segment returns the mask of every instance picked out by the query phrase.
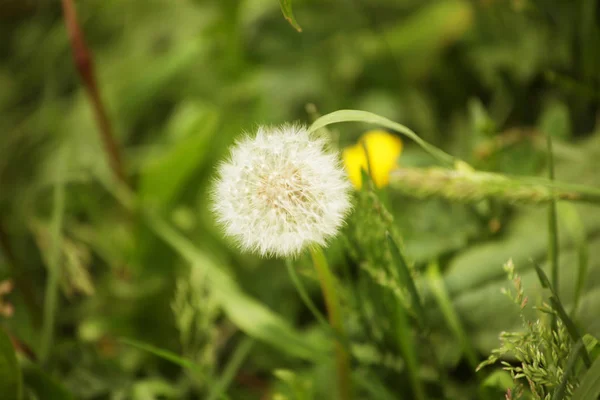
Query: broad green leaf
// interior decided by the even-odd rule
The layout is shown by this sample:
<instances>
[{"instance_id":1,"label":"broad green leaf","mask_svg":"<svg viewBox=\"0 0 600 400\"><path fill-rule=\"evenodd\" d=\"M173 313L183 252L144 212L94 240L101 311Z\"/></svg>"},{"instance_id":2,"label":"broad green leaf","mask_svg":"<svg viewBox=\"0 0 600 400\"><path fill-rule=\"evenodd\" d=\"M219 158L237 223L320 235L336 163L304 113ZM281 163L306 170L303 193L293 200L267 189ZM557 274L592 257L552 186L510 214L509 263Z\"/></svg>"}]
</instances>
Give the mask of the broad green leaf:
<instances>
[{"instance_id":1,"label":"broad green leaf","mask_svg":"<svg viewBox=\"0 0 600 400\"><path fill-rule=\"evenodd\" d=\"M295 19L292 8L292 0L279 0L280 6L283 14L285 18L290 24L293 27L299 32L303 31L302 30L302 29Z\"/></svg>"},{"instance_id":2,"label":"broad green leaf","mask_svg":"<svg viewBox=\"0 0 600 400\"><path fill-rule=\"evenodd\" d=\"M600 394L600 356L594 362L589 370L586 372L581 381L580 384L573 394L572 400L596 400Z\"/></svg>"},{"instance_id":3,"label":"broad green leaf","mask_svg":"<svg viewBox=\"0 0 600 400\"><path fill-rule=\"evenodd\" d=\"M1 328L0 331L0 392L2 395L2 399L11 400L20 400L22 395L22 380L21 371L17 361L15 350L9 337Z\"/></svg>"}]
</instances>

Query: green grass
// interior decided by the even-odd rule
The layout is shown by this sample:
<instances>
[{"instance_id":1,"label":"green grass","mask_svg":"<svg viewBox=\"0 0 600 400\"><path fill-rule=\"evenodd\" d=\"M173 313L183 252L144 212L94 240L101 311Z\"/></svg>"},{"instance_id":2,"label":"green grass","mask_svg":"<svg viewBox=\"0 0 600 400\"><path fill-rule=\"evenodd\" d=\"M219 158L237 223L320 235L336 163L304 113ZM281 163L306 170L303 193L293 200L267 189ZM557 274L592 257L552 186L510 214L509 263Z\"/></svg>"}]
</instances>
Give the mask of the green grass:
<instances>
[{"instance_id":1,"label":"green grass","mask_svg":"<svg viewBox=\"0 0 600 400\"><path fill-rule=\"evenodd\" d=\"M236 399L311 400L337 397L377 400L406 399L504 398L510 388L511 398L595 399L598 395L598 349L593 339L600 337L600 182L598 178L600 73L598 3L591 1L352 0L343 2L254 0L112 1L75 2L66 27L61 2L1 2L0 11L0 281L12 280L13 291L0 294L0 386L6 399ZM403 139L403 150L388 187L377 188L368 176L383 156L371 157L343 228L317 255L306 251L291 260L271 259L241 252L222 232L209 207L216 168L236 139L262 125L300 122L341 151L370 129L384 129ZM94 61L95 80L90 79L90 64L80 63L85 48ZM508 280L503 265L514 266Z\"/></svg>"}]
</instances>

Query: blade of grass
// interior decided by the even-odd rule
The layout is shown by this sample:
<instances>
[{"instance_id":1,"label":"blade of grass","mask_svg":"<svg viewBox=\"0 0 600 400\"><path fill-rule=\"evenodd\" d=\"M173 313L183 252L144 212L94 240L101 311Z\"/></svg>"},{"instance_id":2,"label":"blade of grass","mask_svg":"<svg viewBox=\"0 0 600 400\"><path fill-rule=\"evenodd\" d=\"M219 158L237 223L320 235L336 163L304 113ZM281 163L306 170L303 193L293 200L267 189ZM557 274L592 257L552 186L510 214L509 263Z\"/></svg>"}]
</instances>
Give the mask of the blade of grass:
<instances>
[{"instance_id":1,"label":"blade of grass","mask_svg":"<svg viewBox=\"0 0 600 400\"><path fill-rule=\"evenodd\" d=\"M558 294L559 288L559 259L557 215L557 202L554 197L550 202L548 212L548 260L550 260L552 285L554 291ZM549 180L554 181L554 160L552 148L552 140L550 135L546 135L547 143L548 170ZM556 327L556 322L554 315L552 321L552 326Z\"/></svg>"},{"instance_id":2,"label":"blade of grass","mask_svg":"<svg viewBox=\"0 0 600 400\"><path fill-rule=\"evenodd\" d=\"M291 279L295 286L297 291L305 305L317 320L320 324L328 330L330 330L330 327L326 319L322 313L318 309L314 303L311 299L306 290L294 268L293 262L290 258L286 258L285 261L286 267Z\"/></svg>"},{"instance_id":3,"label":"blade of grass","mask_svg":"<svg viewBox=\"0 0 600 400\"><path fill-rule=\"evenodd\" d=\"M386 118L373 113L357 110L338 110L320 117L309 127L309 131L312 132L331 124L345 122L364 122L383 126L403 134L414 141L427 152L439 161L452 167L462 161L450 155L433 145L420 138L415 132L403 125L392 121Z\"/></svg>"},{"instance_id":4,"label":"blade of grass","mask_svg":"<svg viewBox=\"0 0 600 400\"><path fill-rule=\"evenodd\" d=\"M292 6L292 0L279 0L280 6L283 14L285 18L290 24L291 26L299 32L302 32L302 28L300 26L297 22L293 13Z\"/></svg>"},{"instance_id":5,"label":"blade of grass","mask_svg":"<svg viewBox=\"0 0 600 400\"><path fill-rule=\"evenodd\" d=\"M464 353L470 366L475 370L478 365L477 355L470 343L469 337L463 327L459 317L454 308L451 300L445 288L444 282L438 267L437 263L431 263L427 270L427 281L444 317L456 340L460 343Z\"/></svg>"},{"instance_id":6,"label":"blade of grass","mask_svg":"<svg viewBox=\"0 0 600 400\"><path fill-rule=\"evenodd\" d=\"M9 400L20 400L22 395L23 387L21 370L19 366L14 347L8 335L0 328L0 393L2 393L2 398Z\"/></svg>"},{"instance_id":7,"label":"blade of grass","mask_svg":"<svg viewBox=\"0 0 600 400\"><path fill-rule=\"evenodd\" d=\"M338 337L335 342L336 368L338 384L338 395L341 400L350 400L352 397L352 388L350 360L350 356L346 349L348 343L348 339L346 335L341 314L341 309L335 285L335 280L321 247L313 246L309 248L312 260L318 275L326 305L330 325Z\"/></svg>"},{"instance_id":8,"label":"blade of grass","mask_svg":"<svg viewBox=\"0 0 600 400\"><path fill-rule=\"evenodd\" d=\"M125 344L139 349L171 362L191 371L204 379L210 380L197 364L192 361L167 350L162 349L149 344L128 338L119 338L119 341Z\"/></svg>"},{"instance_id":9,"label":"blade of grass","mask_svg":"<svg viewBox=\"0 0 600 400\"><path fill-rule=\"evenodd\" d=\"M431 326L430 322L427 318L427 314L424 309L422 301L417 289L415 282L409 270L406 258L390 233L386 231L386 236L392 255L392 259L395 261L402 285L407 288L411 297L411 304L415 308L415 312L421 333L428 344L426 347L434 361L435 366L439 375L440 386L444 387L447 381L447 372L438 356L431 338Z\"/></svg>"},{"instance_id":10,"label":"blade of grass","mask_svg":"<svg viewBox=\"0 0 600 400\"><path fill-rule=\"evenodd\" d=\"M408 316L403 304L399 302L395 308L395 327L397 334L398 343L405 362L414 398L418 400L425 400L426 398L425 390L419 375L419 362L416 350L417 349L408 317Z\"/></svg>"},{"instance_id":11,"label":"blade of grass","mask_svg":"<svg viewBox=\"0 0 600 400\"><path fill-rule=\"evenodd\" d=\"M554 290L547 276L543 270L538 264L533 263L542 287L549 289L551 293L550 300L551 305L554 310L565 326L572 340L576 342L583 340L578 328L568 315L557 294ZM585 347L581 347L580 353L582 360L588 369L591 365L591 361L588 353Z\"/></svg>"},{"instance_id":12,"label":"blade of grass","mask_svg":"<svg viewBox=\"0 0 600 400\"><path fill-rule=\"evenodd\" d=\"M425 320L426 315L413 278L412 277L404 256L389 232L386 232L386 237L394 262L397 267L397 271L401 282L408 291L411 298L411 306L414 307L418 321L422 328L428 326Z\"/></svg>"},{"instance_id":13,"label":"blade of grass","mask_svg":"<svg viewBox=\"0 0 600 400\"><path fill-rule=\"evenodd\" d=\"M578 388L573 392L572 400L596 400L600 394L600 357L598 357L583 377Z\"/></svg>"},{"instance_id":14,"label":"blade of grass","mask_svg":"<svg viewBox=\"0 0 600 400\"><path fill-rule=\"evenodd\" d=\"M65 158L60 156L56 181L53 192L53 207L50 234L51 245L50 245L48 261L48 276L46 284L43 314L43 322L41 334L40 355L40 362L43 364L47 362L52 347L57 309L60 271L60 259L62 244L62 228L65 210L65 186L64 179Z\"/></svg>"},{"instance_id":15,"label":"blade of grass","mask_svg":"<svg viewBox=\"0 0 600 400\"><path fill-rule=\"evenodd\" d=\"M567 361L565 369L560 383L556 389L552 397L552 400L561 400L564 398L568 381L572 375L574 371L575 364L579 356L581 349L585 346L582 340L576 343L571 350L569 357Z\"/></svg>"},{"instance_id":16,"label":"blade of grass","mask_svg":"<svg viewBox=\"0 0 600 400\"><path fill-rule=\"evenodd\" d=\"M558 205L558 215L564 222L572 238L578 253L578 266L574 294L573 307L570 314L572 317L576 314L585 285L588 272L589 258L589 247L587 239L587 233L580 215L577 209L572 204L562 203Z\"/></svg>"},{"instance_id":17,"label":"blade of grass","mask_svg":"<svg viewBox=\"0 0 600 400\"><path fill-rule=\"evenodd\" d=\"M240 368L242 364L249 354L254 344L253 340L249 338L245 338L236 348L234 352L217 382L213 385L211 390L207 397L207 400L216 400L226 398L226 394L227 389L233 380L237 372Z\"/></svg>"}]
</instances>

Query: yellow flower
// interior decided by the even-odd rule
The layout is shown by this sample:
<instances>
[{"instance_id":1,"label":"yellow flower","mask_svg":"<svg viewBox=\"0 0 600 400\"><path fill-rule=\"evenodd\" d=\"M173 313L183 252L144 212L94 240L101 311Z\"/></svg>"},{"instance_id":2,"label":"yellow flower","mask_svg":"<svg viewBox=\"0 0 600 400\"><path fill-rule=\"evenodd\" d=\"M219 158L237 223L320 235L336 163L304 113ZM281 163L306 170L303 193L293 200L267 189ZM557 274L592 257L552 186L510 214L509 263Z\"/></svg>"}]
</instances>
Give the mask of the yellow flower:
<instances>
[{"instance_id":1,"label":"yellow flower","mask_svg":"<svg viewBox=\"0 0 600 400\"><path fill-rule=\"evenodd\" d=\"M381 130L371 130L362 135L357 144L346 148L342 154L344 165L351 181L358 190L362 187L362 182L361 169L368 171L367 157L364 147L366 146L367 150L371 176L374 182L377 187L383 187L387 185L389 181L389 174L397 165L397 160L402 151L403 144L400 138L385 131Z\"/></svg>"}]
</instances>

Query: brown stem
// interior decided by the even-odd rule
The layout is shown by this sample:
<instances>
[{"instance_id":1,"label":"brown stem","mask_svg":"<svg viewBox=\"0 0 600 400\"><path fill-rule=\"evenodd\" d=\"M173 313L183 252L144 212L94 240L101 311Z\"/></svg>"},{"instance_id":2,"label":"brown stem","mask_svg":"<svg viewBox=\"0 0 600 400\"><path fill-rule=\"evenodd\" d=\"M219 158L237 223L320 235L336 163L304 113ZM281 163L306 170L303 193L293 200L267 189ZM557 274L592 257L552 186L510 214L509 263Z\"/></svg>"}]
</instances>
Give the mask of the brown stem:
<instances>
[{"instance_id":1,"label":"brown stem","mask_svg":"<svg viewBox=\"0 0 600 400\"><path fill-rule=\"evenodd\" d=\"M92 56L85 42L83 34L78 21L75 6L72 0L62 0L62 5L65 23L69 35L74 61L87 93L92 104L96 120L98 124L105 151L111 168L115 176L123 183L127 183L119 148L114 136L110 122L105 108L101 98L95 74Z\"/></svg>"}]
</instances>

